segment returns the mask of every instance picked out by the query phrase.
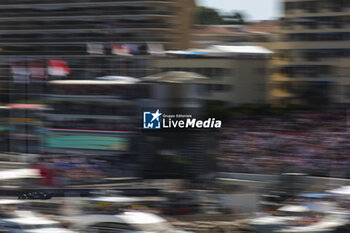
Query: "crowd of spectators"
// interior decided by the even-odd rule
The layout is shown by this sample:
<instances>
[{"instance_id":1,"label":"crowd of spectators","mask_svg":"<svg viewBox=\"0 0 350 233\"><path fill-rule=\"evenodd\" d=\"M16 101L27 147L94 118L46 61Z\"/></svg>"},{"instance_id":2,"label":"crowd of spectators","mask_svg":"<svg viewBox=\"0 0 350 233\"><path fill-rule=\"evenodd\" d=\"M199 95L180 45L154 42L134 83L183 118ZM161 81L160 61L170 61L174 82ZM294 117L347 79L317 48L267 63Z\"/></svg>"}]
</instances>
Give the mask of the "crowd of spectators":
<instances>
[{"instance_id":1,"label":"crowd of spectators","mask_svg":"<svg viewBox=\"0 0 350 233\"><path fill-rule=\"evenodd\" d=\"M139 170L139 165L133 161L133 158L129 156L109 157L111 156L96 156L84 154L85 155L60 155L46 155L33 164L33 169L38 169L41 177L38 183L39 186L46 186L61 187L78 184L97 184L102 182L106 182L105 178L112 177L134 177L136 172Z\"/></svg>"},{"instance_id":2,"label":"crowd of spectators","mask_svg":"<svg viewBox=\"0 0 350 233\"><path fill-rule=\"evenodd\" d=\"M93 181L97 182L103 178L107 176L111 169L109 164L103 159L89 158L81 156L77 156L73 157L61 157L47 158L40 161L33 167L38 169L42 178L40 181L40 185L47 186L62 186L89 181Z\"/></svg>"},{"instance_id":3,"label":"crowd of spectators","mask_svg":"<svg viewBox=\"0 0 350 233\"><path fill-rule=\"evenodd\" d=\"M264 173L275 174L285 172L301 172L318 176L350 177L350 154L349 133L347 127L347 117L345 112L312 113L300 112L277 117L265 116L243 116L237 117L226 127L222 129L222 138L220 141L220 147L222 155L219 159L219 167L224 171L235 172Z\"/></svg>"}]
</instances>

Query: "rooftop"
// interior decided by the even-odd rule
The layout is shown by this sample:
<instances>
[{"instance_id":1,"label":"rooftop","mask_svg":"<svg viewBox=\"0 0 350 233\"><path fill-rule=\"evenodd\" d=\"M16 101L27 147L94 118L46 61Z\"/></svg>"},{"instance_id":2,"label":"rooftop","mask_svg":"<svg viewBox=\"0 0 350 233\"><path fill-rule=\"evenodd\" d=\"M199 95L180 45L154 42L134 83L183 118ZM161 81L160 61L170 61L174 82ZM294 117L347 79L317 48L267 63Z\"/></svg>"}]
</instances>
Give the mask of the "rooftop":
<instances>
[{"instance_id":1,"label":"rooftop","mask_svg":"<svg viewBox=\"0 0 350 233\"><path fill-rule=\"evenodd\" d=\"M250 45L213 45L203 49L197 49L181 50L167 51L166 53L169 55L186 56L209 57L221 56L243 55L268 55L273 53L273 52L265 48L260 46Z\"/></svg>"},{"instance_id":2,"label":"rooftop","mask_svg":"<svg viewBox=\"0 0 350 233\"><path fill-rule=\"evenodd\" d=\"M279 21L275 20L267 20L263 21L251 23L249 23L245 25L197 25L197 27L194 32L194 34L199 35L234 35L241 35L255 33L277 33L279 29L280 23Z\"/></svg>"}]
</instances>

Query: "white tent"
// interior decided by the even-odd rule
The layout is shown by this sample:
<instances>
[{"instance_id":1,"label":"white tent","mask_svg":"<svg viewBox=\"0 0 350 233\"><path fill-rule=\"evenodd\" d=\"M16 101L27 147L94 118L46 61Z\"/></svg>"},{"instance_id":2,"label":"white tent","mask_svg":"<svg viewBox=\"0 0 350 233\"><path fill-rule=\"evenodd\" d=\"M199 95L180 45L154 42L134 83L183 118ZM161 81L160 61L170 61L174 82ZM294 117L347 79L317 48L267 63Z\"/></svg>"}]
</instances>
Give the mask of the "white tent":
<instances>
[{"instance_id":1,"label":"white tent","mask_svg":"<svg viewBox=\"0 0 350 233\"><path fill-rule=\"evenodd\" d=\"M327 190L327 192L340 195L349 195L350 197L350 186L342 186L342 187L331 190Z\"/></svg>"},{"instance_id":2,"label":"white tent","mask_svg":"<svg viewBox=\"0 0 350 233\"><path fill-rule=\"evenodd\" d=\"M37 169L10 169L12 170L8 170L0 171L0 180L21 179L28 178L40 178L39 170Z\"/></svg>"},{"instance_id":3,"label":"white tent","mask_svg":"<svg viewBox=\"0 0 350 233\"><path fill-rule=\"evenodd\" d=\"M260 46L246 45L238 45L234 46L230 45L215 45L208 47L209 48L207 49L213 52L232 53L239 54L272 54L273 52L265 48Z\"/></svg>"}]
</instances>

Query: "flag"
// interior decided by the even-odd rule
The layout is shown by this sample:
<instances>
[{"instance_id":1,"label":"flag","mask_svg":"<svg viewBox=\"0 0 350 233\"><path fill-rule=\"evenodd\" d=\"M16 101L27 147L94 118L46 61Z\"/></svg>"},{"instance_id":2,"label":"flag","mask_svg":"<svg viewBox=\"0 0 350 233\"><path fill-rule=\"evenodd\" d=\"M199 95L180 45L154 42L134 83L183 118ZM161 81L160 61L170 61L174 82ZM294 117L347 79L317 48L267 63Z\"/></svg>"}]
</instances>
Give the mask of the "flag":
<instances>
[{"instance_id":1,"label":"flag","mask_svg":"<svg viewBox=\"0 0 350 233\"><path fill-rule=\"evenodd\" d=\"M131 56L131 52L129 48L127 46L123 45L112 45L112 54L126 56Z\"/></svg>"},{"instance_id":2,"label":"flag","mask_svg":"<svg viewBox=\"0 0 350 233\"><path fill-rule=\"evenodd\" d=\"M13 77L13 81L17 83L29 83L30 79L30 74L29 70L27 66L27 62L25 61L14 61L16 62L11 62L11 70Z\"/></svg>"},{"instance_id":3,"label":"flag","mask_svg":"<svg viewBox=\"0 0 350 233\"><path fill-rule=\"evenodd\" d=\"M29 61L29 70L31 77L32 81L33 79L37 79L42 80L47 78L46 67L45 63L43 61L35 60L33 61Z\"/></svg>"},{"instance_id":4,"label":"flag","mask_svg":"<svg viewBox=\"0 0 350 233\"><path fill-rule=\"evenodd\" d=\"M149 54L154 55L161 55L165 53L164 50L163 44L157 43L147 43L147 50Z\"/></svg>"},{"instance_id":5,"label":"flag","mask_svg":"<svg viewBox=\"0 0 350 233\"><path fill-rule=\"evenodd\" d=\"M48 74L54 76L66 76L71 73L72 73L71 69L68 67L67 63L63 60L56 60L50 59L49 61L48 59L49 65L48 70Z\"/></svg>"},{"instance_id":6,"label":"flag","mask_svg":"<svg viewBox=\"0 0 350 233\"><path fill-rule=\"evenodd\" d=\"M104 48L103 44L99 43L88 43L87 46L87 53L92 54L104 54Z\"/></svg>"},{"instance_id":7,"label":"flag","mask_svg":"<svg viewBox=\"0 0 350 233\"><path fill-rule=\"evenodd\" d=\"M141 54L140 53L140 46L136 44L124 44L123 46L127 48L128 49L130 54L135 55Z\"/></svg>"}]
</instances>

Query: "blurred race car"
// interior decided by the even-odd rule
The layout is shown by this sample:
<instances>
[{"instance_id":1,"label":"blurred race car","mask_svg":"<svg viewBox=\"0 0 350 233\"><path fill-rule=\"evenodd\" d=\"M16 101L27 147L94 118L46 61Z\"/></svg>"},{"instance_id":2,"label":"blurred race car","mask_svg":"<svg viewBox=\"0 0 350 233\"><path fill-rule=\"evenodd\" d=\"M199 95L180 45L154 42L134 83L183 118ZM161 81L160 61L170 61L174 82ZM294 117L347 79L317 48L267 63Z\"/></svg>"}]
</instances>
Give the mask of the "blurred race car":
<instances>
[{"instance_id":1,"label":"blurred race car","mask_svg":"<svg viewBox=\"0 0 350 233\"><path fill-rule=\"evenodd\" d=\"M19 196L18 195L18 199L23 199L40 200L47 200L52 198L52 194L50 193L43 192L39 191L41 192L34 192L24 193Z\"/></svg>"}]
</instances>

